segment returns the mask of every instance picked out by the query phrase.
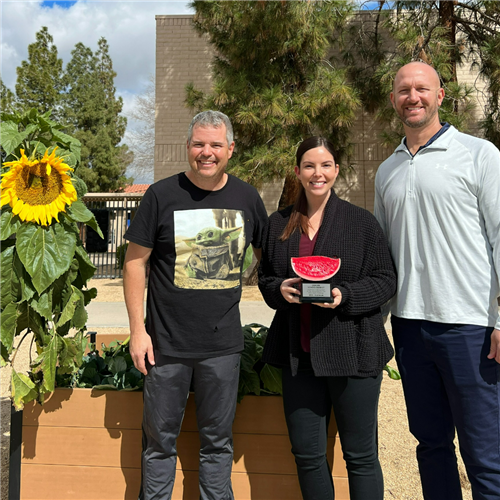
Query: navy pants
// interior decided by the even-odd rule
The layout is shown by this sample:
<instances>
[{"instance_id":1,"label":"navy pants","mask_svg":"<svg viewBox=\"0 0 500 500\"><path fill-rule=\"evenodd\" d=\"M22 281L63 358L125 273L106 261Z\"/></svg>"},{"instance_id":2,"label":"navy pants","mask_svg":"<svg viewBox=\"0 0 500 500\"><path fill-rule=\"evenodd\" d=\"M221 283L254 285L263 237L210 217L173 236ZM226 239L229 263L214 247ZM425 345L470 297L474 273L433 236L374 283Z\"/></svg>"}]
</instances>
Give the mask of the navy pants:
<instances>
[{"instance_id":1,"label":"navy pants","mask_svg":"<svg viewBox=\"0 0 500 500\"><path fill-rule=\"evenodd\" d=\"M425 500L461 500L462 496L453 441L456 428L461 453L471 485L474 500L500 500L500 365L494 360L486 359L489 352L492 328L469 325L457 325L399 318L392 316L392 323L396 358L401 375L407 408L410 431L418 441L417 456L423 491Z\"/></svg>"},{"instance_id":2,"label":"navy pants","mask_svg":"<svg viewBox=\"0 0 500 500\"><path fill-rule=\"evenodd\" d=\"M193 381L197 420L200 438L199 483L201 500L233 500L231 477L233 455L232 426L235 414L239 374L240 353L213 358L203 359L175 358L155 353L156 365L148 367L148 374L145 379L144 392L142 476L141 500L167 500L171 498L174 483L177 457L176 441L180 431L191 382Z\"/></svg>"},{"instance_id":3,"label":"navy pants","mask_svg":"<svg viewBox=\"0 0 500 500\"><path fill-rule=\"evenodd\" d=\"M382 374L376 377L316 377L311 369L300 370L296 376L292 376L290 368L283 368L283 398L285 415L302 494L304 500L333 500L335 496L331 472L327 460L327 442L328 424L333 406L344 457L347 466L350 496L351 500L382 500L384 493L383 478L378 456L377 429L377 414Z\"/></svg>"}]
</instances>

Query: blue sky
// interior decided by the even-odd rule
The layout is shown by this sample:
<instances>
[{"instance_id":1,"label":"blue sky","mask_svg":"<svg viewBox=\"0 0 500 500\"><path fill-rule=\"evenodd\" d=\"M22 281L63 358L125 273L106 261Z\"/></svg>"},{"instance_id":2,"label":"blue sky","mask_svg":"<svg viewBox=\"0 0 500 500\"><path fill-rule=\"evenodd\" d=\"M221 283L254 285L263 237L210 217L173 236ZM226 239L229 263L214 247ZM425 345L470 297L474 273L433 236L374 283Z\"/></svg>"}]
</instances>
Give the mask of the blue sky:
<instances>
[{"instance_id":1,"label":"blue sky","mask_svg":"<svg viewBox=\"0 0 500 500\"><path fill-rule=\"evenodd\" d=\"M56 5L62 8L68 9L69 8L73 5L77 3L77 0L72 1L68 0L64 0L62 1L44 1L41 3L42 7L52 8L55 4Z\"/></svg>"}]
</instances>

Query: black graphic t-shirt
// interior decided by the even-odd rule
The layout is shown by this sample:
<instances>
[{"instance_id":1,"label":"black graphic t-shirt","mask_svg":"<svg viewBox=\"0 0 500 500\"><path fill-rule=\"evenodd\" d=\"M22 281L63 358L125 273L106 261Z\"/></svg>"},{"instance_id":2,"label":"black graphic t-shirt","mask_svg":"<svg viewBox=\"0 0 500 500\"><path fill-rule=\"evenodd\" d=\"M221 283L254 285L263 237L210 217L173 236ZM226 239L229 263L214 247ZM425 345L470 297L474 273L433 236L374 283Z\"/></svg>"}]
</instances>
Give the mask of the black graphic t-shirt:
<instances>
[{"instance_id":1,"label":"black graphic t-shirt","mask_svg":"<svg viewBox=\"0 0 500 500\"><path fill-rule=\"evenodd\" d=\"M239 308L241 293L241 270L246 250L250 244L257 248L261 248L261 234L268 217L262 201L256 189L230 174L225 186L217 191L205 191L192 184L185 174L181 173L156 183L148 189L125 236L127 240L151 249L146 328L153 340L154 345L162 354L180 357L213 357L242 351L243 345Z\"/></svg>"}]
</instances>

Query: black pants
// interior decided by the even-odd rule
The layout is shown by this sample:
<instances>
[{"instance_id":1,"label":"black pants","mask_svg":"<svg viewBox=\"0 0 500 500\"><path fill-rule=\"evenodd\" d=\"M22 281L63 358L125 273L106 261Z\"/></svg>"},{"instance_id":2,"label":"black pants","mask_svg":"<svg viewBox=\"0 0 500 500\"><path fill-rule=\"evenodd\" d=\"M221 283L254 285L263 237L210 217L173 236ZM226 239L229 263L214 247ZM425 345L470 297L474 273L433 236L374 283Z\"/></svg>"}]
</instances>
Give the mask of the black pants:
<instances>
[{"instance_id":1,"label":"black pants","mask_svg":"<svg viewBox=\"0 0 500 500\"><path fill-rule=\"evenodd\" d=\"M294 378L289 368L284 368L283 373L283 394L285 414L293 453L295 457L300 485L304 500L334 500L334 489L330 468L327 461L327 430L332 407L334 411L347 468L351 500L382 500L384 492L382 472L378 458L377 435L377 412L382 376L364 378L356 377L316 377L311 369L301 370Z\"/></svg>"},{"instance_id":2,"label":"black pants","mask_svg":"<svg viewBox=\"0 0 500 500\"><path fill-rule=\"evenodd\" d=\"M200 489L200 500L234 500L231 482L231 473L233 458L232 426L235 413L239 373L240 353L205 359L176 358L155 353L156 364L149 368L144 387L143 442L142 465L142 492L139 500L170 500L173 491L177 459L176 441L180 431L191 382L193 380L197 420L200 438L199 483Z\"/></svg>"}]
</instances>

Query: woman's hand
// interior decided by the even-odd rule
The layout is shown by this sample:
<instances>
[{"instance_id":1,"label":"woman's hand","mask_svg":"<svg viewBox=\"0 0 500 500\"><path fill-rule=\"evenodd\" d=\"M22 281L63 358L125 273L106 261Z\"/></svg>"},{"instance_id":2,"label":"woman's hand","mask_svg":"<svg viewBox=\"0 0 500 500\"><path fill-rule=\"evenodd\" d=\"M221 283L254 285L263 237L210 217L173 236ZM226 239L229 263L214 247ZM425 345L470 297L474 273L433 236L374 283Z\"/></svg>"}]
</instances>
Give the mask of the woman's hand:
<instances>
[{"instance_id":1,"label":"woman's hand","mask_svg":"<svg viewBox=\"0 0 500 500\"><path fill-rule=\"evenodd\" d=\"M332 296L334 300L332 303L314 303L314 305L325 308L331 308L333 309L340 305L342 298L342 294L338 288L334 288L333 290L332 288Z\"/></svg>"},{"instance_id":2,"label":"woman's hand","mask_svg":"<svg viewBox=\"0 0 500 500\"><path fill-rule=\"evenodd\" d=\"M300 291L293 287L293 283L294 284L301 282L301 278L291 278L283 281L280 286L280 290L283 296L287 302L292 303L298 304L300 303L299 299Z\"/></svg>"}]
</instances>

